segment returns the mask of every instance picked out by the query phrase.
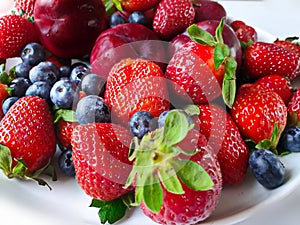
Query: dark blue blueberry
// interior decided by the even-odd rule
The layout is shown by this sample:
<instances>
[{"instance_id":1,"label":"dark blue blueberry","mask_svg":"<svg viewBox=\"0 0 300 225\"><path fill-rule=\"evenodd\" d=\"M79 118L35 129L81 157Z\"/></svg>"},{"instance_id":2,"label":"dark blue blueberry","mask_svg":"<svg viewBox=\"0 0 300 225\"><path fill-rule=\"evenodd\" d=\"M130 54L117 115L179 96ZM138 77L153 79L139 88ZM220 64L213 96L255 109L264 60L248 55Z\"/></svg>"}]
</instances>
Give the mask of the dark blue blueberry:
<instances>
[{"instance_id":1,"label":"dark blue blueberry","mask_svg":"<svg viewBox=\"0 0 300 225\"><path fill-rule=\"evenodd\" d=\"M282 134L277 147L280 152L290 151L291 152L300 152L300 127L298 126L293 126L289 127L286 127Z\"/></svg>"},{"instance_id":2,"label":"dark blue blueberry","mask_svg":"<svg viewBox=\"0 0 300 225\"><path fill-rule=\"evenodd\" d=\"M72 108L73 103L78 100L79 96L79 91L76 84L68 79L61 79L55 83L51 89L50 93L50 97L53 104L59 107L59 108L68 109Z\"/></svg>"},{"instance_id":3,"label":"dark blue blueberry","mask_svg":"<svg viewBox=\"0 0 300 225\"><path fill-rule=\"evenodd\" d=\"M72 158L72 150L68 149L70 150L63 151L59 156L58 161L58 165L61 171L66 175L70 177L74 177L75 175L75 170Z\"/></svg>"},{"instance_id":4,"label":"dark blue blueberry","mask_svg":"<svg viewBox=\"0 0 300 225\"><path fill-rule=\"evenodd\" d=\"M164 126L164 124L168 114L171 110L166 110L168 111L165 111L159 115L158 120L158 126L159 128ZM171 109L173 110L177 110L185 114L188 120L189 124L193 124L193 119L182 109Z\"/></svg>"},{"instance_id":5,"label":"dark blue blueberry","mask_svg":"<svg viewBox=\"0 0 300 225\"><path fill-rule=\"evenodd\" d=\"M129 23L137 23L147 26L149 25L149 23L148 19L143 12L139 11L134 11L136 12L132 12L129 17L128 20Z\"/></svg>"},{"instance_id":6,"label":"dark blue blueberry","mask_svg":"<svg viewBox=\"0 0 300 225\"><path fill-rule=\"evenodd\" d=\"M69 77L71 73L71 67L69 66L63 65L65 66L61 66L59 69L60 73L60 77Z\"/></svg>"},{"instance_id":7,"label":"dark blue blueberry","mask_svg":"<svg viewBox=\"0 0 300 225\"><path fill-rule=\"evenodd\" d=\"M112 27L117 26L117 25L126 23L126 21L120 14L116 12L117 13L113 13L110 18L110 27Z\"/></svg>"},{"instance_id":8,"label":"dark blue blueberry","mask_svg":"<svg viewBox=\"0 0 300 225\"><path fill-rule=\"evenodd\" d=\"M44 81L48 83L51 87L58 79L60 74L59 71L59 70L54 63L50 62L45 61L41 62L32 68L29 73L29 78L32 83L39 81Z\"/></svg>"},{"instance_id":9,"label":"dark blue blueberry","mask_svg":"<svg viewBox=\"0 0 300 225\"><path fill-rule=\"evenodd\" d=\"M84 124L102 122L109 122L111 121L111 117L110 110L107 104L102 97L100 97L96 95L89 95L80 99L77 105L76 112L76 117L78 121L80 124Z\"/></svg>"},{"instance_id":10,"label":"dark blue blueberry","mask_svg":"<svg viewBox=\"0 0 300 225\"><path fill-rule=\"evenodd\" d=\"M278 187L283 184L285 177L285 170L284 166L277 155L270 151L265 149L255 150L250 156L249 159L249 166L251 170L258 182L266 188L269 189L273 189Z\"/></svg>"},{"instance_id":11,"label":"dark blue blueberry","mask_svg":"<svg viewBox=\"0 0 300 225\"><path fill-rule=\"evenodd\" d=\"M15 67L15 73L16 77L20 77L29 78L29 71L31 70L32 66L22 62L22 63L17 64Z\"/></svg>"},{"instance_id":12,"label":"dark blue blueberry","mask_svg":"<svg viewBox=\"0 0 300 225\"><path fill-rule=\"evenodd\" d=\"M70 77L69 77L71 81L77 83L75 84L79 84L84 76L88 74L90 70L89 71L89 67L86 64L81 62L78 62L71 65L71 68Z\"/></svg>"},{"instance_id":13,"label":"dark blue blueberry","mask_svg":"<svg viewBox=\"0 0 300 225\"><path fill-rule=\"evenodd\" d=\"M29 65L34 66L43 61L46 59L46 51L44 47L41 44L37 43L28 43L23 49L21 53L21 58L23 62Z\"/></svg>"},{"instance_id":14,"label":"dark blue blueberry","mask_svg":"<svg viewBox=\"0 0 300 225\"><path fill-rule=\"evenodd\" d=\"M87 74L87 75L83 77L81 84L81 89L85 94L90 95L94 95L103 96L104 93L106 80L96 74Z\"/></svg>"},{"instance_id":15,"label":"dark blue blueberry","mask_svg":"<svg viewBox=\"0 0 300 225\"><path fill-rule=\"evenodd\" d=\"M7 112L10 108L19 98L17 97L9 97L5 99L2 104L2 110L5 115Z\"/></svg>"},{"instance_id":16,"label":"dark blue blueberry","mask_svg":"<svg viewBox=\"0 0 300 225\"><path fill-rule=\"evenodd\" d=\"M22 97L24 96L26 91L31 84L32 84L29 79L22 77L18 77L13 80L9 86L10 89L11 87L11 95L14 96L18 97Z\"/></svg>"},{"instance_id":17,"label":"dark blue blueberry","mask_svg":"<svg viewBox=\"0 0 300 225\"><path fill-rule=\"evenodd\" d=\"M152 131L156 129L157 127L157 122L154 117L153 115L146 111L139 111L135 113L134 113L130 119L129 124L131 133L135 136L136 136L140 139L147 133Z\"/></svg>"},{"instance_id":18,"label":"dark blue blueberry","mask_svg":"<svg viewBox=\"0 0 300 225\"><path fill-rule=\"evenodd\" d=\"M50 102L50 93L51 87L47 82L43 81L37 81L30 85L26 91L25 95L28 96L37 96L42 98Z\"/></svg>"}]
</instances>

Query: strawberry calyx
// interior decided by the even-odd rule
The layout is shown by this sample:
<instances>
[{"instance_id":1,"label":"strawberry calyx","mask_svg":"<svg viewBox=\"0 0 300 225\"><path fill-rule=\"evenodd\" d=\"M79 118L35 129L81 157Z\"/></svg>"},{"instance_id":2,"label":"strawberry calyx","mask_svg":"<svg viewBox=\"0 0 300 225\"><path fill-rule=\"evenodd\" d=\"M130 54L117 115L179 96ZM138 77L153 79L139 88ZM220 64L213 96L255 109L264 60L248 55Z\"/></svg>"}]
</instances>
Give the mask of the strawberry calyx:
<instances>
[{"instance_id":1,"label":"strawberry calyx","mask_svg":"<svg viewBox=\"0 0 300 225\"><path fill-rule=\"evenodd\" d=\"M24 160L20 159L16 159L16 164L17 165L13 166L13 159L9 148L4 145L0 144L0 168L9 179L16 178L36 181L39 185L46 186L51 190L52 189L45 180L39 177L42 174L46 174L50 176L51 176L53 181L57 180L56 174L54 169L50 164L50 160L49 162L46 166L36 171L32 174L28 174L28 168L25 163Z\"/></svg>"},{"instance_id":2,"label":"strawberry calyx","mask_svg":"<svg viewBox=\"0 0 300 225\"><path fill-rule=\"evenodd\" d=\"M10 72L6 72L5 68L5 64L1 64L0 67L0 83L8 85L10 84L12 80L16 78L15 71L15 67L12 68L8 71Z\"/></svg>"},{"instance_id":3,"label":"strawberry calyx","mask_svg":"<svg viewBox=\"0 0 300 225\"><path fill-rule=\"evenodd\" d=\"M222 33L224 25L224 18L222 18L217 28L214 36L208 32L202 29L195 24L193 24L187 28L187 32L192 40L200 44L207 45L215 47L214 52L214 66L217 70L223 63L225 68L225 72L222 85L222 93L223 99L226 105L231 108L235 98L236 92L236 74L235 76L237 66L237 62L231 54L229 46L225 44L223 40Z\"/></svg>"},{"instance_id":4,"label":"strawberry calyx","mask_svg":"<svg viewBox=\"0 0 300 225\"><path fill-rule=\"evenodd\" d=\"M77 120L75 111L70 109L54 108L54 123L58 123L59 120L62 119L65 121L70 122L78 122L78 120Z\"/></svg>"},{"instance_id":5,"label":"strawberry calyx","mask_svg":"<svg viewBox=\"0 0 300 225\"><path fill-rule=\"evenodd\" d=\"M126 183L125 188L133 184L136 186L135 191L135 201L133 205L139 205L143 200L148 208L154 212L159 212L163 202L163 191L162 186L169 192L177 194L185 194L181 183L184 183L186 186L195 190L210 190L213 186L213 181L206 171L198 164L188 159L187 158L199 152L199 150L187 151L191 149L182 150L177 144L183 140L191 129L195 126L190 124L185 114L178 110L171 110L167 117L163 127L145 135L141 140L135 137L132 141L130 149L129 158L131 161L135 160L133 168Z\"/></svg>"}]
</instances>

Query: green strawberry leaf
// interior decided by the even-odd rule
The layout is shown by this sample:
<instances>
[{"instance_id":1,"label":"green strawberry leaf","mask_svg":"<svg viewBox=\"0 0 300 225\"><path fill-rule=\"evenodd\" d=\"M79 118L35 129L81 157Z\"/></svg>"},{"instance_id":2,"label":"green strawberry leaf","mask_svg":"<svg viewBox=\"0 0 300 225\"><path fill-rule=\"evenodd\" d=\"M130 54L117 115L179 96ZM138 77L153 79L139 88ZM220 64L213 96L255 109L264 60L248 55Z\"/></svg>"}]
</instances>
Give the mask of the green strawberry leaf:
<instances>
[{"instance_id":1,"label":"green strawberry leaf","mask_svg":"<svg viewBox=\"0 0 300 225\"><path fill-rule=\"evenodd\" d=\"M192 189L197 190L208 190L212 188L214 184L211 178L208 173L204 170L202 166L201 166L195 162L188 160L187 161L183 160L174 160L173 164L175 169L177 170L177 174L178 176L184 184Z\"/></svg>"},{"instance_id":2,"label":"green strawberry leaf","mask_svg":"<svg viewBox=\"0 0 300 225\"><path fill-rule=\"evenodd\" d=\"M221 64L230 56L230 50L228 46L223 44L219 44L219 43L215 45L214 56L214 62L215 66L214 64L215 69L218 69Z\"/></svg>"},{"instance_id":3,"label":"green strawberry leaf","mask_svg":"<svg viewBox=\"0 0 300 225\"><path fill-rule=\"evenodd\" d=\"M222 44L224 43L222 35L223 30L224 26L224 22L225 18L223 17L220 22L217 28L216 27L216 32L215 37L217 41L217 43Z\"/></svg>"},{"instance_id":4,"label":"green strawberry leaf","mask_svg":"<svg viewBox=\"0 0 300 225\"><path fill-rule=\"evenodd\" d=\"M182 109L190 116L198 116L200 113L200 108L196 105L190 104L186 106Z\"/></svg>"},{"instance_id":5,"label":"green strawberry leaf","mask_svg":"<svg viewBox=\"0 0 300 225\"><path fill-rule=\"evenodd\" d=\"M214 46L216 43L216 41L213 35L212 35L206 31L205 31L199 27L195 24L191 24L187 29L187 32L190 38L194 41L201 44L205 44L210 46Z\"/></svg>"},{"instance_id":6,"label":"green strawberry leaf","mask_svg":"<svg viewBox=\"0 0 300 225\"><path fill-rule=\"evenodd\" d=\"M148 177L146 185L144 185L143 189L143 198L146 205L152 212L159 212L161 208L163 201L163 193L161 185L157 176L153 175L155 176L150 176Z\"/></svg>"},{"instance_id":7,"label":"green strawberry leaf","mask_svg":"<svg viewBox=\"0 0 300 225\"><path fill-rule=\"evenodd\" d=\"M21 159L18 159L17 161L17 165L13 168L12 173L13 174L17 176L24 177L28 168L27 167L25 161Z\"/></svg>"},{"instance_id":8,"label":"green strawberry leaf","mask_svg":"<svg viewBox=\"0 0 300 225\"><path fill-rule=\"evenodd\" d=\"M14 78L15 80L15 76L16 77L14 72L9 72L8 74L5 70L5 64L1 64L0 67L0 83L4 84L9 85Z\"/></svg>"},{"instance_id":9,"label":"green strawberry leaf","mask_svg":"<svg viewBox=\"0 0 300 225\"><path fill-rule=\"evenodd\" d=\"M110 16L115 12L117 11L117 9L114 3L114 1L110 0L104 0L104 2L106 13L109 17Z\"/></svg>"},{"instance_id":10,"label":"green strawberry leaf","mask_svg":"<svg viewBox=\"0 0 300 225\"><path fill-rule=\"evenodd\" d=\"M56 123L61 119L65 120L63 121L72 122L78 122L77 118L76 117L76 112L74 110L64 109L59 109L55 111L54 119L54 123Z\"/></svg>"},{"instance_id":11,"label":"green strawberry leaf","mask_svg":"<svg viewBox=\"0 0 300 225\"><path fill-rule=\"evenodd\" d=\"M118 11L123 11L122 4L121 6L121 1L119 0L112 0L113 3Z\"/></svg>"},{"instance_id":12,"label":"green strawberry leaf","mask_svg":"<svg viewBox=\"0 0 300 225\"><path fill-rule=\"evenodd\" d=\"M225 66L225 72L222 85L222 96L225 103L229 108L231 108L234 102L234 101L236 94L236 79L235 72L236 74L237 63L232 56L231 56L227 58Z\"/></svg>"},{"instance_id":13,"label":"green strawberry leaf","mask_svg":"<svg viewBox=\"0 0 300 225\"><path fill-rule=\"evenodd\" d=\"M160 168L159 171L160 180L165 188L167 190L172 193L179 194L183 194L184 192L184 191L180 182L176 174L176 171L169 165L167 166L166 164L166 168Z\"/></svg>"},{"instance_id":14,"label":"green strawberry leaf","mask_svg":"<svg viewBox=\"0 0 300 225\"><path fill-rule=\"evenodd\" d=\"M5 146L0 144L0 168L5 174L7 176L11 173L12 163L12 158L11 153L9 148Z\"/></svg>"}]
</instances>

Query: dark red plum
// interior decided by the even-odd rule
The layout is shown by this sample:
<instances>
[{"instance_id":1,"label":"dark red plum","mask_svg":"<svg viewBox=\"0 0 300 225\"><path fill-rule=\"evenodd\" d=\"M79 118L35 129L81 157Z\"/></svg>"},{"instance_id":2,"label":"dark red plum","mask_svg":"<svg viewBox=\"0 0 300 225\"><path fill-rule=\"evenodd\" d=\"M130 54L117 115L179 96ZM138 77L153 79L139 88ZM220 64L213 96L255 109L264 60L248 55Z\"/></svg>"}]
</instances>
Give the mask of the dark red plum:
<instances>
[{"instance_id":1,"label":"dark red plum","mask_svg":"<svg viewBox=\"0 0 300 225\"><path fill-rule=\"evenodd\" d=\"M195 23L207 20L216 20L220 21L222 18L227 16L226 10L225 9L221 4L216 1L204 0L194 0L193 3L194 9L195 7Z\"/></svg>"}]
</instances>

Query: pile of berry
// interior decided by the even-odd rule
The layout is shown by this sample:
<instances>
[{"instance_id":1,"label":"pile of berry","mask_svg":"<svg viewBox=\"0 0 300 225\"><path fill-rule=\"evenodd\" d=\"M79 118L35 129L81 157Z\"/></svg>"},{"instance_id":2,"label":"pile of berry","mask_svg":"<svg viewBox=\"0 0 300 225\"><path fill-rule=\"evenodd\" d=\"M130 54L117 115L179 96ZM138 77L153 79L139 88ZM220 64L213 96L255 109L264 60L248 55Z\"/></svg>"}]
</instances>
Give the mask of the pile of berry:
<instances>
[{"instance_id":1,"label":"pile of berry","mask_svg":"<svg viewBox=\"0 0 300 225\"><path fill-rule=\"evenodd\" d=\"M116 1L79 0L75 3L71 0L16 0L15 8L22 13L0 17L0 58L2 63L0 78L0 167L9 178L32 179L43 185L49 185L41 177L41 173L55 174L51 167L55 162L66 176L75 177L82 189L93 198L92 206L100 208L99 215L102 223L114 223L123 217L128 207L138 206L155 222L163 224L194 224L206 220L217 206L224 187L242 184L249 169L260 184L269 190L282 186L287 178L285 169L290 165L283 165L280 159L282 155L300 151L300 89L293 89L291 84L300 74L300 47L296 37L272 42L261 42L255 29L239 20L231 21L227 18L226 11L218 2L205 0L138 0ZM11 68L5 68L5 62L15 57L21 58L19 62ZM59 151L58 163L54 161L54 154Z\"/></svg>"}]
</instances>

